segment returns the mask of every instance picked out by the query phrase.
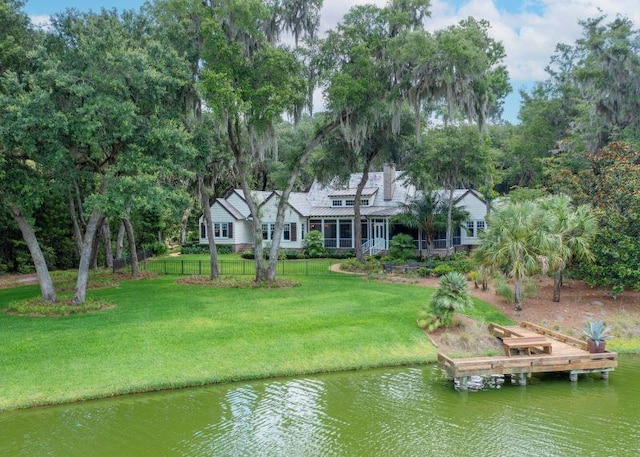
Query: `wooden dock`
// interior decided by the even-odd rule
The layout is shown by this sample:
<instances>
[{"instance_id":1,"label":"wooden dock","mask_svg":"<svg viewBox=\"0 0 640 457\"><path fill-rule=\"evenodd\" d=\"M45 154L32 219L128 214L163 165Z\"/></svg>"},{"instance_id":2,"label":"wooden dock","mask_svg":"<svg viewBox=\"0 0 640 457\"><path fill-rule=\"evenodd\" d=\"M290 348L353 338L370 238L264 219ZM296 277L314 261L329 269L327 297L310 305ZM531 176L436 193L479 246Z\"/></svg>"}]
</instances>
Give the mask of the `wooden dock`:
<instances>
[{"instance_id":1,"label":"wooden dock","mask_svg":"<svg viewBox=\"0 0 640 457\"><path fill-rule=\"evenodd\" d=\"M505 346L505 356L495 356L460 358L451 358L442 353L438 353L438 362L446 371L450 379L458 381L460 390L467 390L469 377L474 376L507 375L518 375L520 385L526 385L526 380L532 373L551 372L567 372L571 381L577 381L578 374L600 372L603 379L607 379L609 371L614 370L618 363L617 352L589 353L586 349L586 342L528 322L523 322L516 326L502 326L495 324L489 324L490 331L500 339L509 341ZM523 337L522 354L513 354L514 349L518 350L517 339Z\"/></svg>"}]
</instances>

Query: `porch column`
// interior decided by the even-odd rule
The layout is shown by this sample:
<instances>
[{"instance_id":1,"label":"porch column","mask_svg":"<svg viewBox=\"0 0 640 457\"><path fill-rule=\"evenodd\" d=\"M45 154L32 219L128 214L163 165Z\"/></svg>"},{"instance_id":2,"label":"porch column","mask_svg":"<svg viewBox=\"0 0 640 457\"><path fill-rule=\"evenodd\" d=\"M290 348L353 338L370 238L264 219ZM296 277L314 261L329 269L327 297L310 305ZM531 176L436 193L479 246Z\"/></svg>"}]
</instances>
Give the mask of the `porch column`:
<instances>
[{"instance_id":1,"label":"porch column","mask_svg":"<svg viewBox=\"0 0 640 457\"><path fill-rule=\"evenodd\" d=\"M388 216L385 220L385 240L386 246L384 247L388 250L390 247L390 230L389 219Z\"/></svg>"},{"instance_id":2,"label":"porch column","mask_svg":"<svg viewBox=\"0 0 640 457\"><path fill-rule=\"evenodd\" d=\"M358 226L356 229L356 223L354 219L352 219L351 222L352 228L351 245L354 249L356 247L355 244L355 230L358 229L361 231L361 224L358 224Z\"/></svg>"}]
</instances>

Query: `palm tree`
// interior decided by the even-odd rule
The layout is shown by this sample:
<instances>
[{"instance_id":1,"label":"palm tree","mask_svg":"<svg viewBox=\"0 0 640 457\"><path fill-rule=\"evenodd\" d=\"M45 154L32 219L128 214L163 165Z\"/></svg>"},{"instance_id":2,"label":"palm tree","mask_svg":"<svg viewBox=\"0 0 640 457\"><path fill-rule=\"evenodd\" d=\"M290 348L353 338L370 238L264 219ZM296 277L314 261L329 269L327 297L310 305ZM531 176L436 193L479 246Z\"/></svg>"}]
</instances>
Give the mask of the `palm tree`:
<instances>
[{"instance_id":1,"label":"palm tree","mask_svg":"<svg viewBox=\"0 0 640 457\"><path fill-rule=\"evenodd\" d=\"M543 198L539 200L540 209L544 214L545 230L557 239L557 250L555 251L554 262L550 263L554 268L554 289L553 302L560 302L560 290L562 283L562 277L564 270L573 258L585 261L593 261L594 257L590 249L591 244L595 237L597 229L597 221L589 205L582 205L573 207L568 196L563 194Z\"/></svg>"},{"instance_id":2,"label":"palm tree","mask_svg":"<svg viewBox=\"0 0 640 457\"><path fill-rule=\"evenodd\" d=\"M436 233L446 230L448 217L449 205L448 201L436 192L430 191L423 193L421 196L406 204L402 204L402 212L394 217L394 222L401 224L409 228L422 230L425 236L427 243L427 256L432 256L434 248L434 238ZM461 208L453 206L451 213L452 226L460 226L470 215Z\"/></svg>"},{"instance_id":3,"label":"palm tree","mask_svg":"<svg viewBox=\"0 0 640 457\"><path fill-rule=\"evenodd\" d=\"M526 277L531 275L539 269L541 261L549 258L549 254L554 251L555 238L549 236L547 231L541 230L540 215L537 204L528 200L527 202L514 202L497 208L487 217L487 229L480 234L480 244L475 252L476 257L481 265L486 267L495 272L500 272L513 279L514 285L515 309L522 310L523 288L523 282Z\"/></svg>"},{"instance_id":4,"label":"palm tree","mask_svg":"<svg viewBox=\"0 0 640 457\"><path fill-rule=\"evenodd\" d=\"M440 279L438 288L432 296L431 303L434 313L438 319L438 323L445 327L451 325L454 313L461 311L473 305L469 294L467 281L462 273L456 272L452 272L445 275Z\"/></svg>"}]
</instances>

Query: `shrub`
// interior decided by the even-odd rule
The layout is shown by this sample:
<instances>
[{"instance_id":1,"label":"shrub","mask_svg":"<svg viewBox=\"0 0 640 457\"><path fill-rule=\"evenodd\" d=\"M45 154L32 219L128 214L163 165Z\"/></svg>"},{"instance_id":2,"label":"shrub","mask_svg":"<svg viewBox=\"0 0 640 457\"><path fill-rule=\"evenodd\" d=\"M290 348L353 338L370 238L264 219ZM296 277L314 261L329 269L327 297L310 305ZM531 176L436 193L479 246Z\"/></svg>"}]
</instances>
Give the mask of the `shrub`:
<instances>
[{"instance_id":1,"label":"shrub","mask_svg":"<svg viewBox=\"0 0 640 457\"><path fill-rule=\"evenodd\" d=\"M514 292L510 284L503 279L496 280L495 290L496 294L501 296L509 303L514 303Z\"/></svg>"},{"instance_id":2,"label":"shrub","mask_svg":"<svg viewBox=\"0 0 640 457\"><path fill-rule=\"evenodd\" d=\"M435 266L431 271L432 274L436 276L442 276L447 275L447 274L456 272L455 268L454 266L447 263L442 263L442 264Z\"/></svg>"},{"instance_id":3,"label":"shrub","mask_svg":"<svg viewBox=\"0 0 640 457\"><path fill-rule=\"evenodd\" d=\"M381 269L381 264L379 260L371 258L368 258L363 262L358 261L356 258L351 258L344 261L340 264L342 270L346 271L355 272L370 273L379 272Z\"/></svg>"},{"instance_id":4,"label":"shrub","mask_svg":"<svg viewBox=\"0 0 640 457\"><path fill-rule=\"evenodd\" d=\"M207 244L202 244L194 243L192 244L186 244L182 245L180 250L181 254L204 254L209 252Z\"/></svg>"},{"instance_id":5,"label":"shrub","mask_svg":"<svg viewBox=\"0 0 640 457\"><path fill-rule=\"evenodd\" d=\"M304 257L302 253L298 252L299 251L289 249L284 251L284 255L286 259L295 260L295 259L299 259Z\"/></svg>"},{"instance_id":6,"label":"shrub","mask_svg":"<svg viewBox=\"0 0 640 457\"><path fill-rule=\"evenodd\" d=\"M183 254L209 254L209 248L208 244L191 243L182 245L180 251ZM228 254L233 252L233 245L216 244L216 249L219 254Z\"/></svg>"},{"instance_id":7,"label":"shrub","mask_svg":"<svg viewBox=\"0 0 640 457\"><path fill-rule=\"evenodd\" d=\"M410 235L404 234L396 234L392 239L390 243L389 256L393 259L398 259L402 261L405 261L414 257L416 249L414 244L413 239Z\"/></svg>"},{"instance_id":8,"label":"shrub","mask_svg":"<svg viewBox=\"0 0 640 457\"><path fill-rule=\"evenodd\" d=\"M306 257L314 258L326 256L326 251L324 247L323 236L321 232L315 230L311 230L305 237L303 251Z\"/></svg>"},{"instance_id":9,"label":"shrub","mask_svg":"<svg viewBox=\"0 0 640 457\"><path fill-rule=\"evenodd\" d=\"M342 250L340 251L335 251L327 252L326 255L327 258L342 259L347 259L355 257L355 253L352 251L346 251Z\"/></svg>"},{"instance_id":10,"label":"shrub","mask_svg":"<svg viewBox=\"0 0 640 457\"><path fill-rule=\"evenodd\" d=\"M241 253L241 258L246 259L255 259L255 255L253 250L246 250Z\"/></svg>"},{"instance_id":11,"label":"shrub","mask_svg":"<svg viewBox=\"0 0 640 457\"><path fill-rule=\"evenodd\" d=\"M166 255L168 253L168 249L166 245L163 243L156 241L157 242L149 243L145 243L142 247L146 250L151 250L154 256Z\"/></svg>"},{"instance_id":12,"label":"shrub","mask_svg":"<svg viewBox=\"0 0 640 457\"><path fill-rule=\"evenodd\" d=\"M217 245L217 250L218 254L231 254L233 251L233 246L231 245L224 245L220 244L222 245Z\"/></svg>"}]
</instances>

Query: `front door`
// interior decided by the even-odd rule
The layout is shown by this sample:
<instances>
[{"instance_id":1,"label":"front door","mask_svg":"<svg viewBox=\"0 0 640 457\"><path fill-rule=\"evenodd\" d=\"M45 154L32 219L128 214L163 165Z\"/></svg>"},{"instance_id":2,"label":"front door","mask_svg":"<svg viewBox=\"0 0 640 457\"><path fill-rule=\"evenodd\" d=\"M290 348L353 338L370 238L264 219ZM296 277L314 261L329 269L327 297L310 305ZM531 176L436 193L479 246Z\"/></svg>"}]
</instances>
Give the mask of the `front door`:
<instances>
[{"instance_id":1,"label":"front door","mask_svg":"<svg viewBox=\"0 0 640 457\"><path fill-rule=\"evenodd\" d=\"M373 231L374 245L376 249L380 249L385 250L387 249L386 244L386 226L385 221L375 220L373 224Z\"/></svg>"}]
</instances>

